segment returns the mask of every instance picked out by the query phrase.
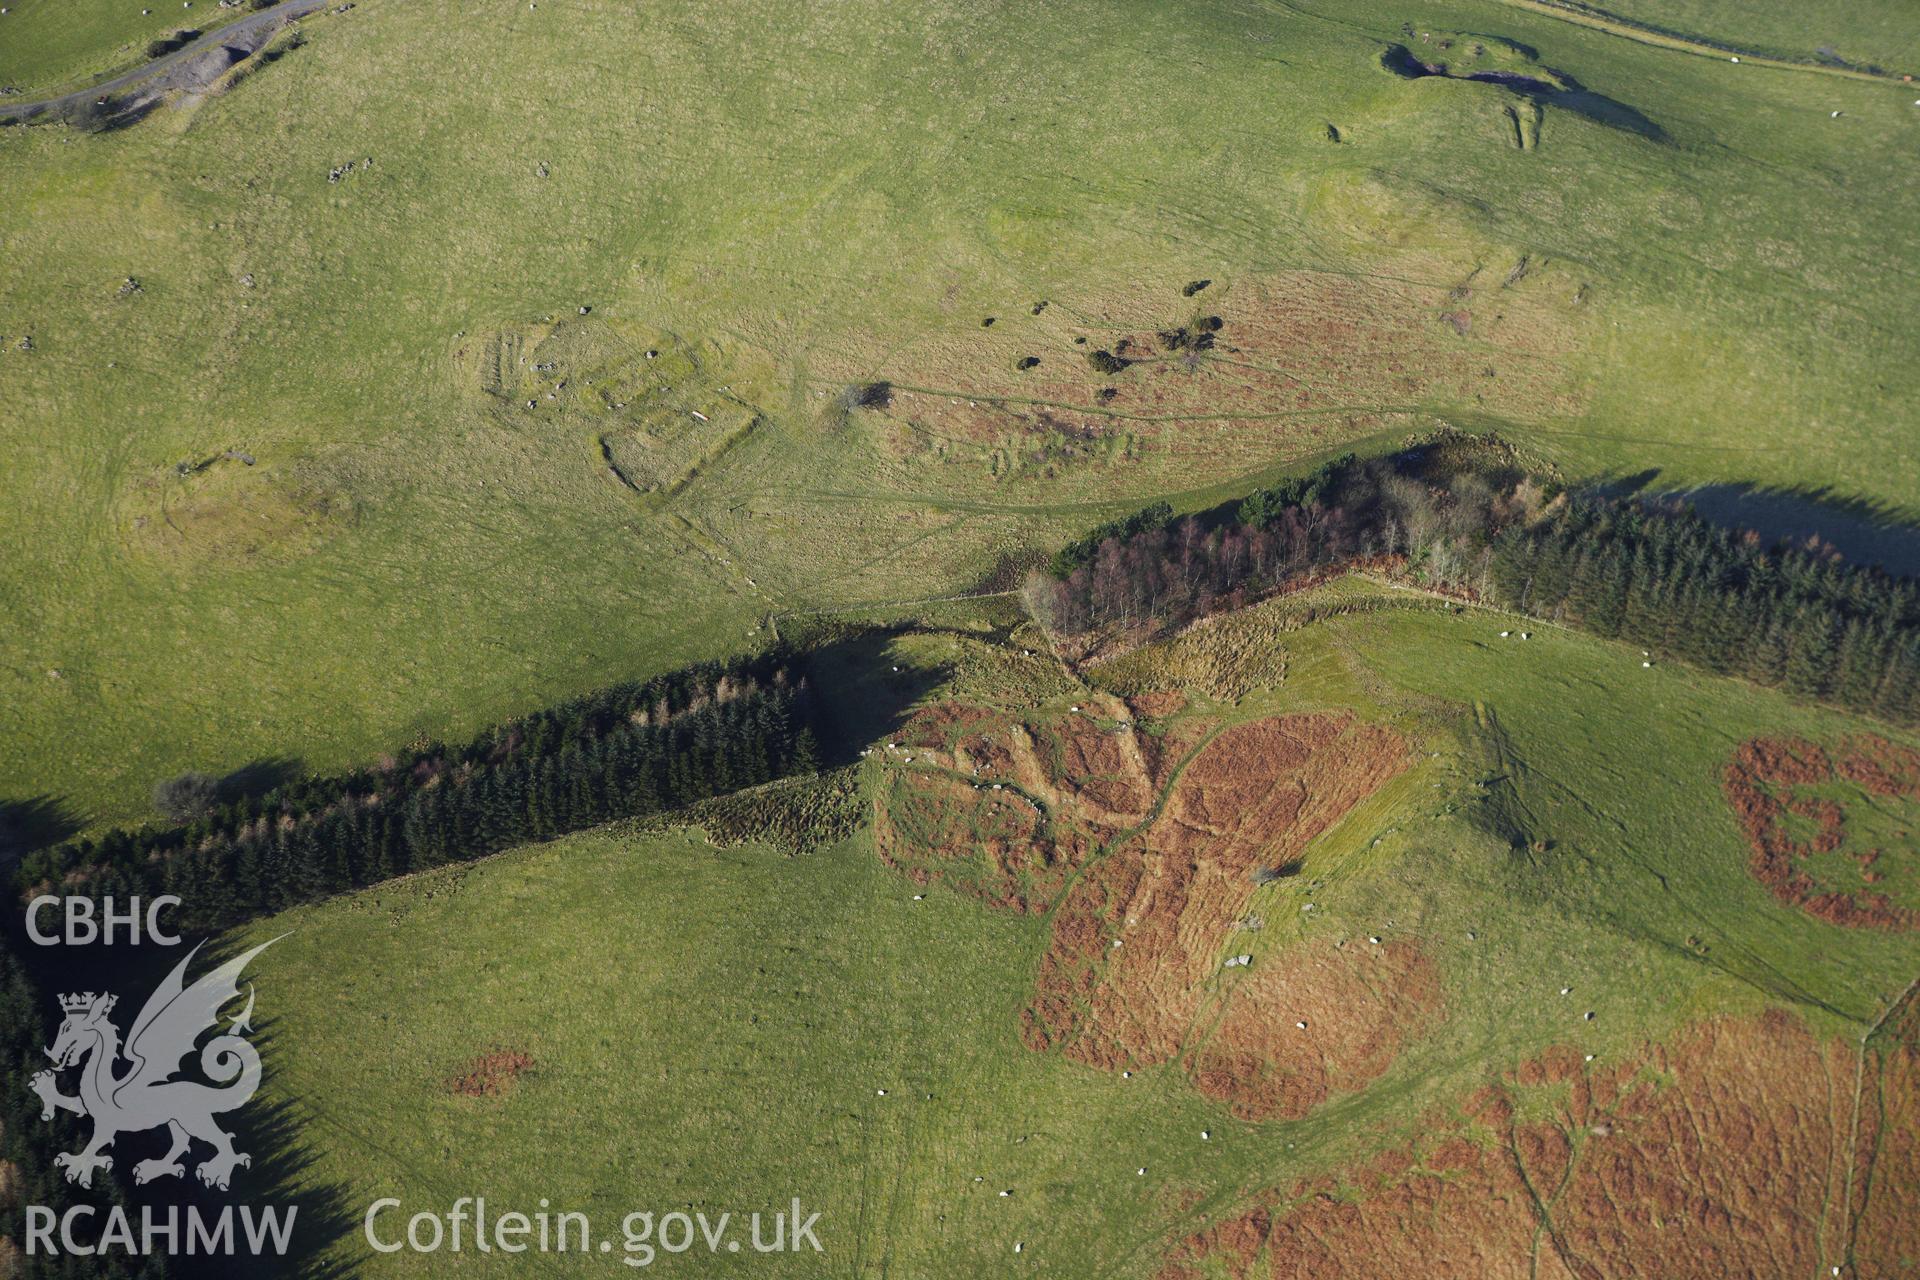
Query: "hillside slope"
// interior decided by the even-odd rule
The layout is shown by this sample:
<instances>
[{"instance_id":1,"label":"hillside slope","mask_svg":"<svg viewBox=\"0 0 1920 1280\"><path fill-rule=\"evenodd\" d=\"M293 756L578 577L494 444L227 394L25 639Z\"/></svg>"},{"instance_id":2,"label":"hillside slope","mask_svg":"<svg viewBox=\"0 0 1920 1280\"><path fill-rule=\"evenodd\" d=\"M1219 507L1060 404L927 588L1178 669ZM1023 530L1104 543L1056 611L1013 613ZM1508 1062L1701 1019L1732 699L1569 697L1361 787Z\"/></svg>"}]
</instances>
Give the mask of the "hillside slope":
<instances>
[{"instance_id":1,"label":"hillside slope","mask_svg":"<svg viewBox=\"0 0 1920 1280\"><path fill-rule=\"evenodd\" d=\"M306 1125L314 1192L330 1186L355 1215L375 1193L427 1208L475 1193L502 1207L543 1197L606 1224L633 1207L744 1211L800 1199L821 1214L822 1253L787 1259L792 1274L1205 1276L1633 1274L1704 1275L1703 1258L1755 1273L1895 1275L1920 1248L1904 1208L1916 1046L1898 1002L1920 969L1920 936L1832 922L1776 897L1756 875L1724 783L1745 742L1784 735L1858 743L1913 766L1904 798L1829 791L1861 840L1879 840L1877 810L1920 817L1920 759L1875 728L1716 679L1640 666L1637 650L1558 632L1500 638L1506 620L1353 581L1222 618L1061 686L982 618L958 614L897 634L883 666L947 677L859 766L863 829L820 847L794 846L768 803L714 807L691 829L617 827L415 878L258 923L238 943L292 932L262 959L261 1003L275 1012L270 1088ZM1920 852L1909 827L1881 851L1879 887L1910 902L1920 893ZM370 1256L354 1229L327 1252L365 1276L436 1274L423 1255ZM693 1251L676 1265L726 1275L728 1260ZM1304 609L1338 606L1339 617L1299 628Z\"/></svg>"},{"instance_id":2,"label":"hillside slope","mask_svg":"<svg viewBox=\"0 0 1920 1280\"><path fill-rule=\"evenodd\" d=\"M1798 486L1898 506L1914 493L1915 147L1920 118L1901 88L1721 66L1490 3L1405 7L1069 3L1044 6L702 6L370 0L304 22L305 43L221 93L98 136L51 126L0 130L0 183L11 195L0 290L0 505L9 513L0 605L13 621L0 666L0 796L65 806L82 825L138 815L153 781L191 767L223 774L285 751L328 769L414 735L455 734L599 684L762 643L769 613L957 592L1114 509L1247 479L1355 439L1396 438L1438 420L1498 426L1574 471ZM1156 335L1184 329L1214 342L1170 349Z\"/></svg>"}]
</instances>

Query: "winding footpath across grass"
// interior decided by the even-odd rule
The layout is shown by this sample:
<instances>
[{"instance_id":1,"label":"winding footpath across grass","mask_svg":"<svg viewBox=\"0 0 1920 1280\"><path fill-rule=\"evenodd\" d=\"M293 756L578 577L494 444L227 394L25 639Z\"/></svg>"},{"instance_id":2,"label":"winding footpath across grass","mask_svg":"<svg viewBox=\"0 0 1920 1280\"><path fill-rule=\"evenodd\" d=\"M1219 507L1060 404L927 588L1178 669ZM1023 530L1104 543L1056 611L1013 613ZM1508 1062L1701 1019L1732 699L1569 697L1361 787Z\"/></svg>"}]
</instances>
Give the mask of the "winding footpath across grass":
<instances>
[{"instance_id":1,"label":"winding footpath across grass","mask_svg":"<svg viewBox=\"0 0 1920 1280\"><path fill-rule=\"evenodd\" d=\"M1598 11L1553 0L1501 0L1508 5L1656 47L1724 60L1736 59L1743 65L1821 74L1876 83L1898 83L1898 74L1768 57L1731 46L1721 46L1668 33Z\"/></svg>"},{"instance_id":2,"label":"winding footpath across grass","mask_svg":"<svg viewBox=\"0 0 1920 1280\"><path fill-rule=\"evenodd\" d=\"M207 32L185 46L105 80L49 97L39 97L23 102L0 103L0 121L26 120L44 113L55 118L70 109L141 84L215 48L232 42L238 37L254 35L277 24L301 19L321 9L327 0L282 0L269 8L257 10L211 32Z\"/></svg>"}]
</instances>

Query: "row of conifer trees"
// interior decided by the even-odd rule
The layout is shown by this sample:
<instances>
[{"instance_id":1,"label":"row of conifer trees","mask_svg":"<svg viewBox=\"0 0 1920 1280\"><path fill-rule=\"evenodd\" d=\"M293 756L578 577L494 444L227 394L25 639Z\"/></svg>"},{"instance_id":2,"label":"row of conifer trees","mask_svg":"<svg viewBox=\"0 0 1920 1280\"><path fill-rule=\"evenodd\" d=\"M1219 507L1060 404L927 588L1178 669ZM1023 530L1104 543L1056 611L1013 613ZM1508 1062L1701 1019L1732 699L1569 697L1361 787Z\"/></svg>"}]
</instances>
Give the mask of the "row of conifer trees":
<instances>
[{"instance_id":1,"label":"row of conifer trees","mask_svg":"<svg viewBox=\"0 0 1920 1280\"><path fill-rule=\"evenodd\" d=\"M181 826L115 832L28 855L15 873L18 887L92 896L176 894L183 900L178 919L193 931L223 928L301 902L624 817L642 816L817 767L811 690L777 658L730 666L704 665L646 682L609 689L489 730L457 748L433 743L366 769L299 780L261 796L237 798Z\"/></svg>"},{"instance_id":2,"label":"row of conifer trees","mask_svg":"<svg viewBox=\"0 0 1920 1280\"><path fill-rule=\"evenodd\" d=\"M1710 523L1680 503L1561 491L1552 479L1526 471L1498 444L1458 437L1371 459L1337 458L1307 476L1259 491L1234 507L1176 520L1163 503L1102 527L1072 545L1027 586L1028 605L1060 632L1080 636L1107 627L1162 629L1234 607L1334 567L1377 556L1405 557L1408 571L1427 582L1534 616L1554 619L1715 671L1894 721L1920 721L1920 582L1850 562L1820 542L1786 544Z\"/></svg>"},{"instance_id":3,"label":"row of conifer trees","mask_svg":"<svg viewBox=\"0 0 1920 1280\"><path fill-rule=\"evenodd\" d=\"M1655 653L1897 722L1920 719L1920 583L1853 565L1818 548L1770 545L1755 535L1714 526L1679 508L1584 498L1560 505L1536 524L1507 530L1493 545L1488 574L1498 600L1523 612L1566 619L1605 637L1627 639Z\"/></svg>"}]
</instances>

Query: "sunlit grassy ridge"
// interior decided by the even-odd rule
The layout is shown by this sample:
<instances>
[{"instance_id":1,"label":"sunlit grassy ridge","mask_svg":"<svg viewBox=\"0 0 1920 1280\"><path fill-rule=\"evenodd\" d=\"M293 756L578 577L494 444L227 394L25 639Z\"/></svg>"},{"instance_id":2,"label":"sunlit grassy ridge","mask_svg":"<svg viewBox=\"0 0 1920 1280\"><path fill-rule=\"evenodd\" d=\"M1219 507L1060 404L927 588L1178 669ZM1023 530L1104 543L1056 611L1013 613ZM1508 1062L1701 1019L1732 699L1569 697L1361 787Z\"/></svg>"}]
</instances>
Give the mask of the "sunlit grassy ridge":
<instances>
[{"instance_id":1,"label":"sunlit grassy ridge","mask_svg":"<svg viewBox=\"0 0 1920 1280\"><path fill-rule=\"evenodd\" d=\"M798 1196L823 1213L824 1255L789 1262L790 1274L996 1274L1022 1241L1024 1259L1054 1275L1153 1276L1175 1243L1261 1188L1328 1171L1414 1131L1419 1120L1555 1044L1610 1061L1705 1016L1786 1006L1822 1036L1858 1037L1904 987L1920 957L1913 937L1837 928L1776 902L1746 871L1746 848L1720 793L1724 760L1753 733L1842 734L1863 726L1728 681L1639 665L1638 650L1557 631L1501 640L1505 619L1344 581L1319 602L1382 601L1380 609L1288 631L1289 600L1223 618L1095 678L1192 689L1199 712L1236 719L1345 706L1408 737L1419 759L1407 773L1308 848L1299 875L1260 888L1249 910L1266 924L1219 944L1253 951L1255 971L1336 939L1418 945L1437 962L1445 1000L1377 1081L1294 1120L1244 1124L1196 1094L1174 1062L1125 1077L1024 1048L1018 1028L1050 921L998 912L936 883L923 889L879 862L869 832L803 857L758 844L716 850L697 834L606 829L261 921L248 940L292 932L261 959L260 1002L273 1016L269 1088L307 1120L314 1185L339 1184L355 1221L376 1194L443 1211L456 1195L485 1194L496 1211L544 1196L607 1223L631 1208L751 1210ZM1087 688L1035 694L978 619L948 610L939 628L899 635L880 656L885 666L952 676L936 690L1036 714L1060 713ZM535 1065L498 1098L462 1098L449 1085L476 1057L502 1049L526 1053ZM332 1250L369 1276L437 1274L445 1258L370 1257L354 1231ZM1518 804L1535 844L1516 846L1488 832L1487 804ZM1233 689L1198 677L1208 649L1239 662ZM675 1264L697 1275L733 1273L696 1252ZM865 764L867 783L906 763Z\"/></svg>"},{"instance_id":2,"label":"sunlit grassy ridge","mask_svg":"<svg viewBox=\"0 0 1920 1280\"><path fill-rule=\"evenodd\" d=\"M707 6L373 0L308 22L309 42L220 98L107 136L44 128L0 130L0 180L18 214L0 234L0 433L8 555L0 566L0 793L59 797L90 818L134 815L156 777L289 755L330 768L419 733L455 733L580 689L763 642L769 612L963 591L1011 552L1054 546L1098 517L1159 495L1227 484L1355 437L1395 437L1440 418L1500 427L1571 469L1818 485L1891 504L1911 501L1915 324L1915 111L1897 89L1721 67L1492 5L1307 9L1265 5ZM1498 33L1659 126L1658 139L1482 83L1394 77L1378 63L1402 29ZM1086 351L1217 313L1228 350L1097 375ZM890 408L842 410L843 388L880 378L901 388ZM502 350L517 376L509 387L487 371Z\"/></svg>"}]
</instances>

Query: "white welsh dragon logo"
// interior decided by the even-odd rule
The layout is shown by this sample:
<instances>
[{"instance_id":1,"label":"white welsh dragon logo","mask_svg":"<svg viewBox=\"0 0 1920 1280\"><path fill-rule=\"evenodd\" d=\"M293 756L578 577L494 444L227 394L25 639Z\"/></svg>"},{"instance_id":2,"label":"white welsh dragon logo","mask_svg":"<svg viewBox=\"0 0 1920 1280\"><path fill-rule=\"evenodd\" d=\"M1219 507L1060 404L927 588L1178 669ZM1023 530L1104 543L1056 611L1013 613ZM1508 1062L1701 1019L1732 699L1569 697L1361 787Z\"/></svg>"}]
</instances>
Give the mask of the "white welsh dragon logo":
<instances>
[{"instance_id":1,"label":"white welsh dragon logo","mask_svg":"<svg viewBox=\"0 0 1920 1280\"><path fill-rule=\"evenodd\" d=\"M87 1116L95 1122L91 1138L82 1150L54 1157L68 1180L87 1188L96 1169L111 1169L113 1159L103 1152L119 1134L168 1127L172 1146L163 1157L140 1161L133 1170L136 1183L182 1174L192 1138L213 1146L214 1154L200 1163L195 1174L208 1186L226 1190L235 1167L250 1165L251 1156L235 1151L231 1136L214 1123L214 1115L241 1107L253 1096L261 1080L261 1058L241 1034L249 1030L254 997L250 985L247 1004L225 1033L209 1040L198 1055L202 1072L222 1087L173 1078L204 1032L215 1026L221 1008L239 995L237 980L244 968L270 941L201 976L190 988L182 980L198 946L160 984L136 1018L122 1048L119 1032L109 1018L117 999L113 994L71 994L60 997L65 1016L53 1046L46 1051L57 1067L36 1073L29 1085L43 1101L42 1119L51 1119L56 1108ZM77 1097L60 1094L56 1074L83 1061ZM115 1064L122 1056L132 1065L116 1076Z\"/></svg>"}]
</instances>

